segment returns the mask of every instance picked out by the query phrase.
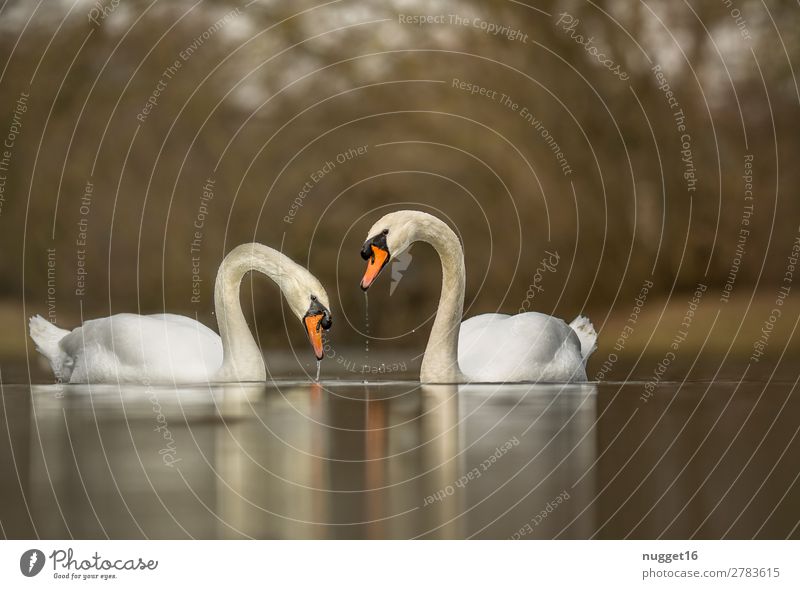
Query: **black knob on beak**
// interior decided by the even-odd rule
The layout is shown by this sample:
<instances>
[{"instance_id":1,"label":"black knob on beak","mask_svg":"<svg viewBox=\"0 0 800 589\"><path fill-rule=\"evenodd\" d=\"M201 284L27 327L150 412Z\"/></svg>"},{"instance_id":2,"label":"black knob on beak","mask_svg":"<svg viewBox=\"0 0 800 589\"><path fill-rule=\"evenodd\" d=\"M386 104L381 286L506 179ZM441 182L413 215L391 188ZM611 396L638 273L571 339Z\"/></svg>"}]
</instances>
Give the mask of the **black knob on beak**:
<instances>
[{"instance_id":1,"label":"black knob on beak","mask_svg":"<svg viewBox=\"0 0 800 589\"><path fill-rule=\"evenodd\" d=\"M389 252L387 241L388 230L385 230L366 241L361 250L361 256L365 261L375 257L372 248L374 246L386 252Z\"/></svg>"},{"instance_id":2,"label":"black knob on beak","mask_svg":"<svg viewBox=\"0 0 800 589\"><path fill-rule=\"evenodd\" d=\"M361 250L361 256L365 261L370 259L372 256L371 244L372 246L371 240L368 240L363 246Z\"/></svg>"},{"instance_id":3,"label":"black knob on beak","mask_svg":"<svg viewBox=\"0 0 800 589\"><path fill-rule=\"evenodd\" d=\"M318 299L315 295L311 295L311 303L305 316L315 316L322 315L322 318L319 323L319 326L326 330L330 329L332 325L331 313Z\"/></svg>"}]
</instances>

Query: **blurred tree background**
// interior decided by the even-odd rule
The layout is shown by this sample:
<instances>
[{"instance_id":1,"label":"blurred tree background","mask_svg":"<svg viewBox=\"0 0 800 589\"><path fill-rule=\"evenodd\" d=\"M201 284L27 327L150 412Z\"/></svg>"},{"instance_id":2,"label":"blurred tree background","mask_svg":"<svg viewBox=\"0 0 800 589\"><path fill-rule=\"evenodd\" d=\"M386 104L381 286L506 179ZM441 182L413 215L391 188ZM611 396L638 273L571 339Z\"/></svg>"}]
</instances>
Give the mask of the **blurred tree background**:
<instances>
[{"instance_id":1,"label":"blurred tree background","mask_svg":"<svg viewBox=\"0 0 800 589\"><path fill-rule=\"evenodd\" d=\"M0 213L2 297L9 340L24 341L25 314L42 313L71 328L84 318L126 311L184 313L213 326L213 279L223 255L238 243L256 240L282 250L308 267L328 288L335 314L334 345L362 346L365 326L359 249L371 224L388 211L413 207L437 213L457 229L466 247L468 314L519 311L546 251L559 254L558 268L543 278L530 309L570 318L589 313L603 334L601 352L610 350L646 279L653 281L648 311L657 322L638 333L643 347L657 325L671 338L697 282L709 285L703 310L713 321L693 338L716 355L727 350L743 322L758 332L783 277L800 218L797 62L800 58L799 10L794 1L544 1L245 1L119 0L30 2L6 0L0 10L0 133L22 121L12 148ZM439 294L439 266L429 248L414 246L412 262L391 296L388 275L370 293L370 332L379 348L421 350ZM304 347L303 333L287 315L274 286L257 277L244 282L246 303L265 348ZM81 246L75 243L86 229L85 294L76 294ZM745 157L752 156L753 201L745 201ZM774 337L791 338L793 317L786 316ZM734 266L737 270L729 304L720 298ZM753 205L744 246L739 239L747 203ZM193 302L193 271L200 273L199 302ZM750 331L739 346L742 357L750 354ZM675 114L682 109L686 130L679 130ZM676 322L661 321L673 304ZM664 81L680 107L670 107ZM90 203L83 199L89 181L93 187Z\"/></svg>"}]
</instances>

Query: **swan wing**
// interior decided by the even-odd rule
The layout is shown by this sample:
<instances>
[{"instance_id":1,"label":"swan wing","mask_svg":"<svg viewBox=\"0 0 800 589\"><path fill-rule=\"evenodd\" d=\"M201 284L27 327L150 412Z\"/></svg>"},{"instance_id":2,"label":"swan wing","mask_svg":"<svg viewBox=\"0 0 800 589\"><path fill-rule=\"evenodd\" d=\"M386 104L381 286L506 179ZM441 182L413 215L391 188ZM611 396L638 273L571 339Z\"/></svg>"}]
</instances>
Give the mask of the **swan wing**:
<instances>
[{"instance_id":1,"label":"swan wing","mask_svg":"<svg viewBox=\"0 0 800 589\"><path fill-rule=\"evenodd\" d=\"M486 382L546 381L551 382L580 381L586 378L581 349L581 342L574 330L561 319L540 313L530 312L511 316L499 314L485 314L468 319L461 324L458 353L460 370L472 381Z\"/></svg>"},{"instance_id":2,"label":"swan wing","mask_svg":"<svg viewBox=\"0 0 800 589\"><path fill-rule=\"evenodd\" d=\"M142 383L199 382L210 379L222 365L222 347L220 337L205 325L189 318L171 314L141 315L125 313L87 321L62 339L60 344L66 355L70 357L74 366L70 382L133 382Z\"/></svg>"}]
</instances>

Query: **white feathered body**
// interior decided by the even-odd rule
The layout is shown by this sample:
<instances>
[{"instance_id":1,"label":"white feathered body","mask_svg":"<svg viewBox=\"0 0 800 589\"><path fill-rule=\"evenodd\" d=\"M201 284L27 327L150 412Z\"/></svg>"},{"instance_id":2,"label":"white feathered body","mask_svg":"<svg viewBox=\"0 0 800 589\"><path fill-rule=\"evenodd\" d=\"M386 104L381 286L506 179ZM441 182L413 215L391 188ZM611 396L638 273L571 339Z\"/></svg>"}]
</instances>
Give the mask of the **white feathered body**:
<instances>
[{"instance_id":1,"label":"white feathered body","mask_svg":"<svg viewBox=\"0 0 800 589\"><path fill-rule=\"evenodd\" d=\"M573 382L586 381L585 361L595 349L597 334L587 318L579 317L569 325L559 318L535 312L529 312L511 316L503 314L484 314L473 317L461 323L458 344L458 364L464 375L472 382L515 382L522 381L555 382Z\"/></svg>"},{"instance_id":2,"label":"white feathered body","mask_svg":"<svg viewBox=\"0 0 800 589\"><path fill-rule=\"evenodd\" d=\"M30 332L39 352L48 360L55 374L63 383L189 383L208 382L219 370L223 360L223 351L220 336L201 323L184 316L169 314L141 315L124 313L87 321L72 331L62 330L39 316L30 319Z\"/></svg>"}]
</instances>

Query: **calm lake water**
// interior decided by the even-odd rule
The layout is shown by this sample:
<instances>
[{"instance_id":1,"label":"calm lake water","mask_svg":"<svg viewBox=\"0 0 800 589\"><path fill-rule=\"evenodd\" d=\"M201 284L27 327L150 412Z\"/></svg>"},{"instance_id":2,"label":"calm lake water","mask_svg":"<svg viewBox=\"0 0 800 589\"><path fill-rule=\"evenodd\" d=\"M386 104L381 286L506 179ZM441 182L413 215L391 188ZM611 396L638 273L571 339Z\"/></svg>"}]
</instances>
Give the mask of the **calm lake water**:
<instances>
[{"instance_id":1,"label":"calm lake water","mask_svg":"<svg viewBox=\"0 0 800 589\"><path fill-rule=\"evenodd\" d=\"M665 383L644 401L644 384L422 386L410 380L368 384L330 380L319 384L286 381L262 385L238 385L176 389L105 386L3 386L0 425L0 522L6 538L688 538L800 538L800 467L800 398L791 383Z\"/></svg>"}]
</instances>

